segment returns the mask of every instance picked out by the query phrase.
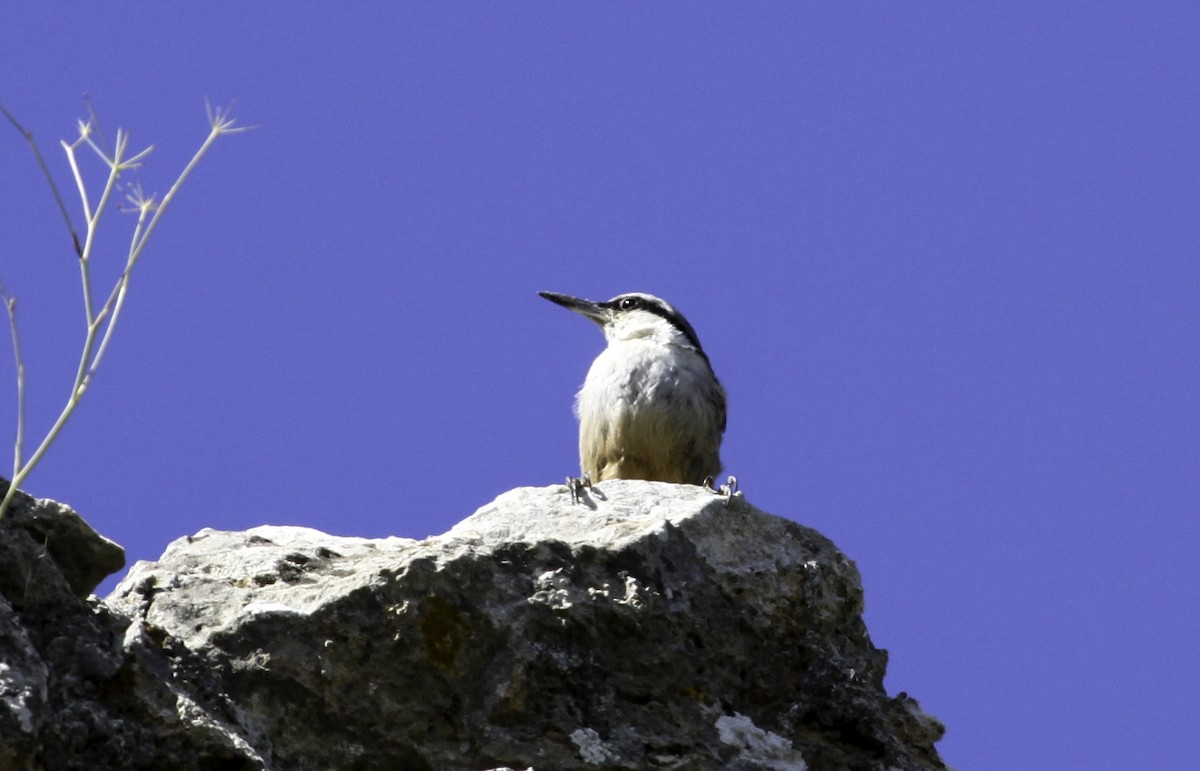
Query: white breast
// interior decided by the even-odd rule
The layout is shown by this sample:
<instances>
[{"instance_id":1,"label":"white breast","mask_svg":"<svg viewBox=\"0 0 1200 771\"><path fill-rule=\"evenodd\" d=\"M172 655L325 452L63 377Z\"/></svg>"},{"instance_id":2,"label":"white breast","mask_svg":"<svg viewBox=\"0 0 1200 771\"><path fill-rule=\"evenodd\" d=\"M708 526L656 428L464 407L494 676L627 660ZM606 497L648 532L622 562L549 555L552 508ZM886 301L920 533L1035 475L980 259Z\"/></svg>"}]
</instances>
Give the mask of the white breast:
<instances>
[{"instance_id":1,"label":"white breast","mask_svg":"<svg viewBox=\"0 0 1200 771\"><path fill-rule=\"evenodd\" d=\"M582 469L596 482L606 478L641 478L697 484L721 471L718 453L724 419L724 394L702 355L690 348L650 338L615 340L596 358L577 397L576 410L580 420L580 452Z\"/></svg>"}]
</instances>

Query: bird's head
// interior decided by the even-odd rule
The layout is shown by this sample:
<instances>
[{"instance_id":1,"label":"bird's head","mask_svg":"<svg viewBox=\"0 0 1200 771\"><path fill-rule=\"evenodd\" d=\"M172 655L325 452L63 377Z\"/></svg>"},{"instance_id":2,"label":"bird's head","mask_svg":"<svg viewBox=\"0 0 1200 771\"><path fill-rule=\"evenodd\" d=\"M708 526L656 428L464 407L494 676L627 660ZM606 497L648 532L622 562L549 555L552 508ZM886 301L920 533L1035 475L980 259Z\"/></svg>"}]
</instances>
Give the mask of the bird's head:
<instances>
[{"instance_id":1,"label":"bird's head","mask_svg":"<svg viewBox=\"0 0 1200 771\"><path fill-rule=\"evenodd\" d=\"M601 326L609 343L648 338L664 344L673 344L691 348L705 355L694 329L682 314L664 300L646 293L625 293L603 302L592 301L552 292L538 292L542 297L593 320Z\"/></svg>"}]
</instances>

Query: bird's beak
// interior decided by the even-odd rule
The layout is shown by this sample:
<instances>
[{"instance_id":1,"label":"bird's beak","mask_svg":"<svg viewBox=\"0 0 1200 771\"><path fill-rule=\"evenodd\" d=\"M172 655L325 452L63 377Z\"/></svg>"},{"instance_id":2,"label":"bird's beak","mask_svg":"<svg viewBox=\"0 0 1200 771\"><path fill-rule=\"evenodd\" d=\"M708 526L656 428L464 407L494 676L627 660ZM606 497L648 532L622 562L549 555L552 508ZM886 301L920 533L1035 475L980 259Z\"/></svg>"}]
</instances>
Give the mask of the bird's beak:
<instances>
[{"instance_id":1,"label":"bird's beak","mask_svg":"<svg viewBox=\"0 0 1200 771\"><path fill-rule=\"evenodd\" d=\"M570 310L580 314L602 325L608 322L610 317L610 312L599 303L558 293L542 291L538 293L542 297Z\"/></svg>"}]
</instances>

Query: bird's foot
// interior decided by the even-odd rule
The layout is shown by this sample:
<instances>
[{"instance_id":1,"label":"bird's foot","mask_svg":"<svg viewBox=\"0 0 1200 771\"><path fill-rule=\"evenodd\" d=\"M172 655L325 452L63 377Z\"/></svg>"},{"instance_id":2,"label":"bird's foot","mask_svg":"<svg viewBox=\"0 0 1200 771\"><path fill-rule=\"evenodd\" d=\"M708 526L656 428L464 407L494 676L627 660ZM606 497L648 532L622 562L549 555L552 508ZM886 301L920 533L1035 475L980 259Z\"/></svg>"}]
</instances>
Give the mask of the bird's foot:
<instances>
[{"instance_id":1,"label":"bird's foot","mask_svg":"<svg viewBox=\"0 0 1200 771\"><path fill-rule=\"evenodd\" d=\"M591 488L592 483L588 474L584 473L579 477L568 477L566 481L566 485L571 496L571 500L573 504L583 503L583 499L586 494L585 490Z\"/></svg>"},{"instance_id":2,"label":"bird's foot","mask_svg":"<svg viewBox=\"0 0 1200 771\"><path fill-rule=\"evenodd\" d=\"M738 489L738 482L735 476L730 475L727 479L726 483L718 487L712 486L715 480L712 476L705 478L704 487L711 492L725 497L725 502L726 506L730 505L734 497L741 494Z\"/></svg>"}]
</instances>

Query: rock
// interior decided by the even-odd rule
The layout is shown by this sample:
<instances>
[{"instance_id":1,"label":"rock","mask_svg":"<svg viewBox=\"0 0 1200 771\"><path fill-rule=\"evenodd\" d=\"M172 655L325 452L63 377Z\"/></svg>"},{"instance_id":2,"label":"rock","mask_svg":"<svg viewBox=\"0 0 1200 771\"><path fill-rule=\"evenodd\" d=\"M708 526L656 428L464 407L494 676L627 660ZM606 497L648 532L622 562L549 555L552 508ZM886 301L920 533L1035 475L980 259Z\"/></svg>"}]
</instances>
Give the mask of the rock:
<instances>
[{"instance_id":1,"label":"rock","mask_svg":"<svg viewBox=\"0 0 1200 771\"><path fill-rule=\"evenodd\" d=\"M0 592L9 597L24 592L29 601L28 592L44 592L53 597L56 587L45 586L47 582L65 581L71 592L81 599L87 597L104 578L125 566L124 548L95 532L71 507L46 499L36 500L19 490L14 496L4 517L0 520L8 537L0 547L4 550L0 563ZM0 497L7 493L8 483L0 478Z\"/></svg>"},{"instance_id":2,"label":"rock","mask_svg":"<svg viewBox=\"0 0 1200 771\"><path fill-rule=\"evenodd\" d=\"M562 487L522 488L505 494L442 536L424 540L339 538L297 527L261 527L239 533L207 530L172 544L157 563L138 563L107 601L135 619L130 634L159 647L174 681L184 684L197 705L216 694L221 704L209 709L235 729L266 767L280 769L694 769L943 769L934 746L943 728L904 696L889 698L882 685L887 654L872 647L861 618L862 592L855 565L817 532L692 486L613 480L593 488L587 505L572 505Z\"/></svg>"},{"instance_id":3,"label":"rock","mask_svg":"<svg viewBox=\"0 0 1200 771\"><path fill-rule=\"evenodd\" d=\"M167 769L176 770L441 769L944 769L934 746L943 728L911 699L889 697L881 686L887 654L872 647L861 618L862 592L855 565L817 532L692 486L613 480L593 487L585 505L572 505L563 487L513 489L443 535L422 540L341 538L298 527L261 527L242 532L204 531L172 543L158 562L137 564L105 602L79 596L80 576L97 573L72 568L70 580L15 518L0 521L0 545L9 561L50 571L31 596L13 577L23 568L5 568L0 611L0 769Z\"/></svg>"},{"instance_id":4,"label":"rock","mask_svg":"<svg viewBox=\"0 0 1200 771\"><path fill-rule=\"evenodd\" d=\"M24 770L260 768L242 761L255 756L234 731L223 731L186 712L184 691L176 688L172 673L159 650L122 642L130 621L88 594L107 574L123 567L124 550L96 533L67 506L18 493L0 524L0 770ZM189 653L184 657L195 665L201 660Z\"/></svg>"}]
</instances>

